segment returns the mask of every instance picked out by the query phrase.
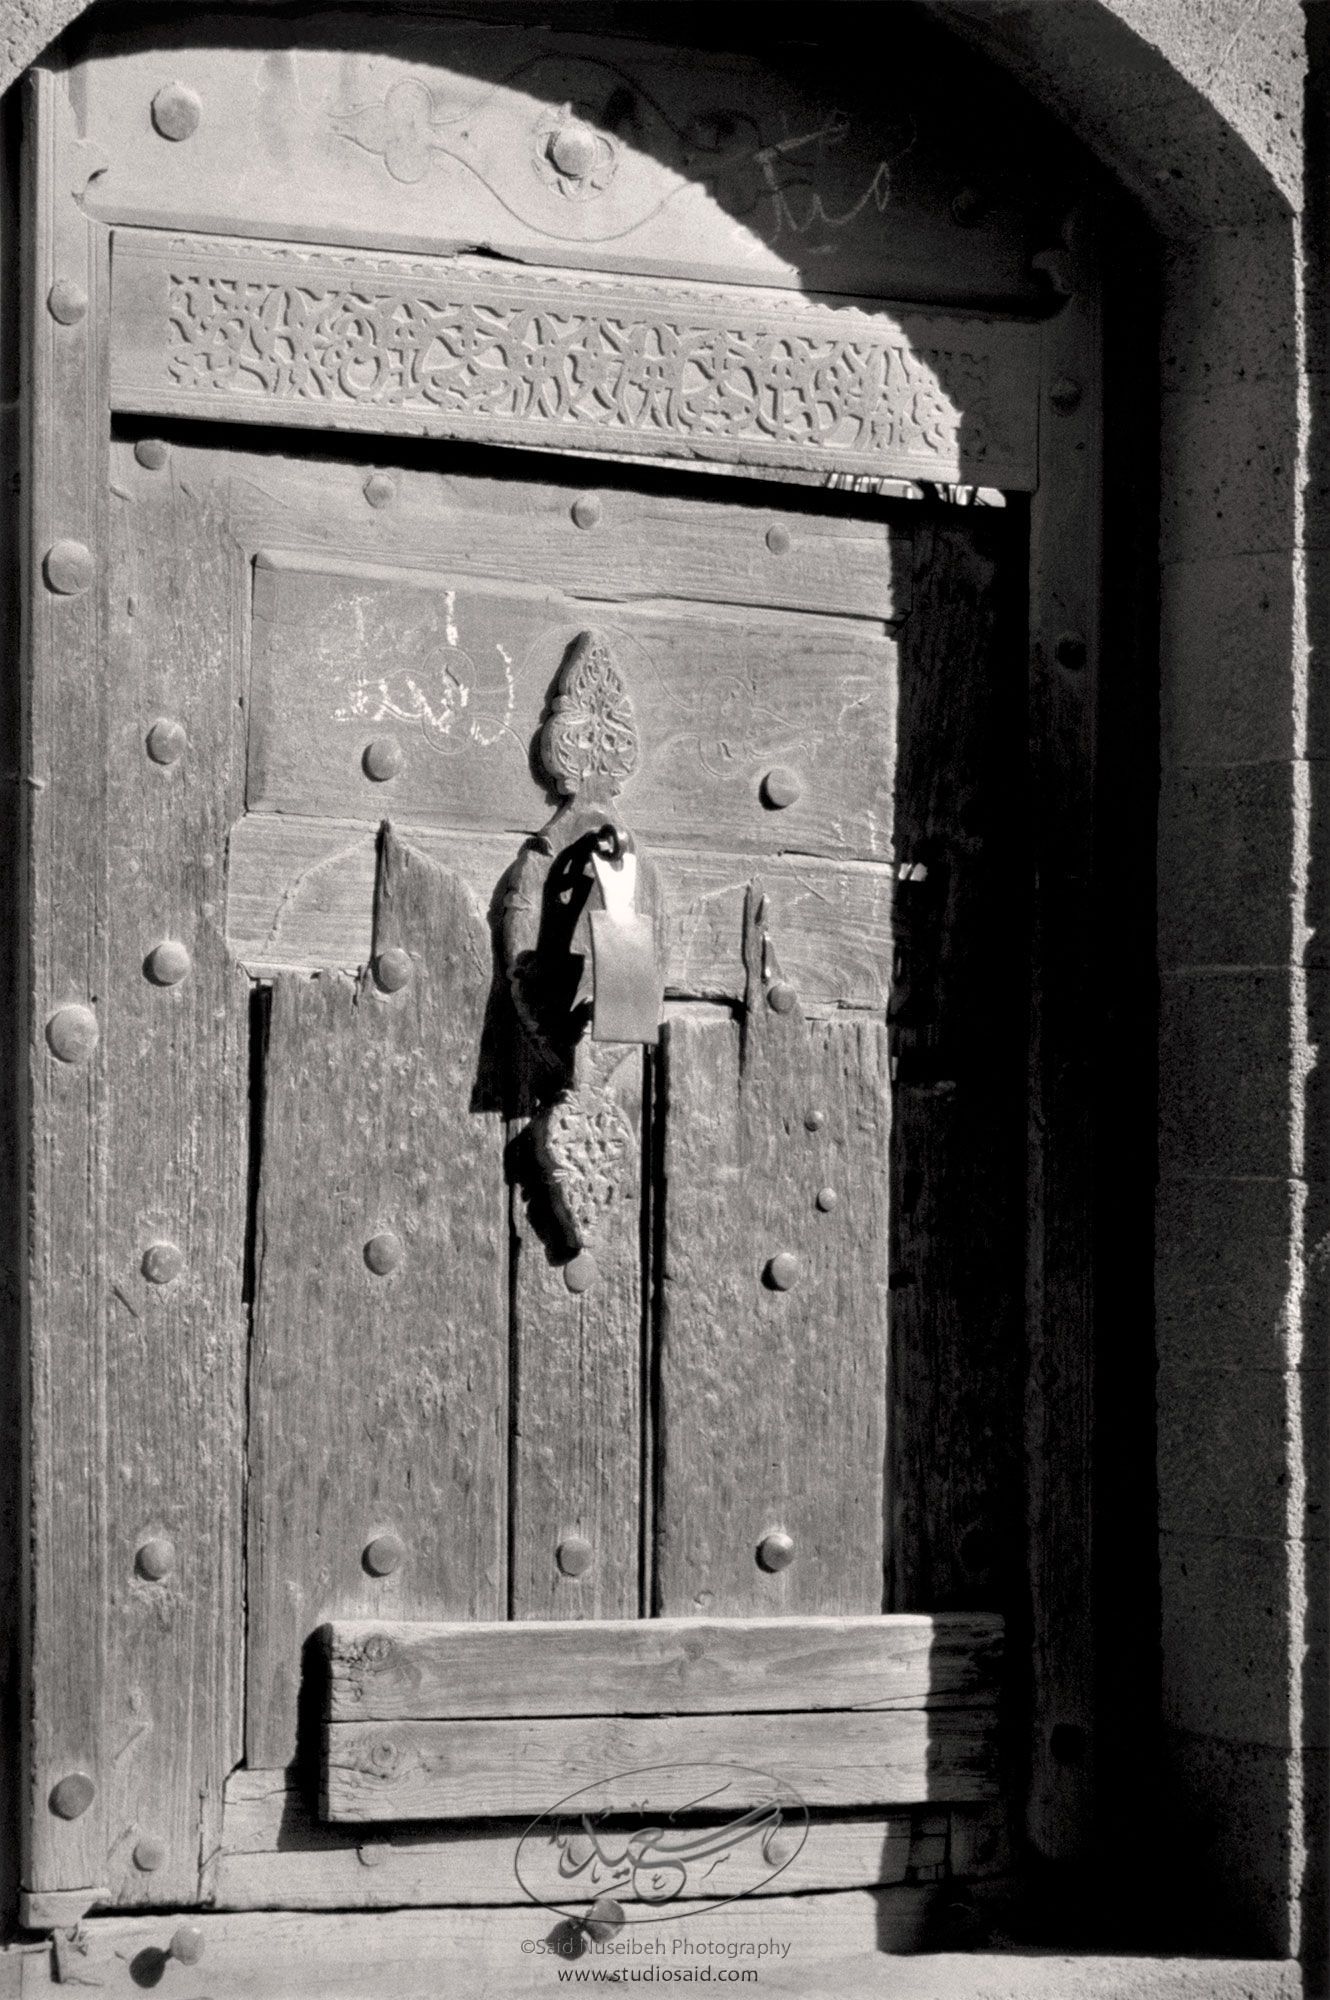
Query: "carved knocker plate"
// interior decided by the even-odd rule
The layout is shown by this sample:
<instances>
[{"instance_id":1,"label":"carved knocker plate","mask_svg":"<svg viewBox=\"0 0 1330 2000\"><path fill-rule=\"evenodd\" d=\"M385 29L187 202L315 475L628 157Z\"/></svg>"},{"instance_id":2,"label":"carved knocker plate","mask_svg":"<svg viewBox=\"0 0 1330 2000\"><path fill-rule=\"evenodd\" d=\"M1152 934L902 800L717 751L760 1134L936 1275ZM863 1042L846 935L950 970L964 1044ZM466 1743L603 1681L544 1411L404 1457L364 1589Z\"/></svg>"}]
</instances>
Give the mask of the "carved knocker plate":
<instances>
[{"instance_id":1,"label":"carved knocker plate","mask_svg":"<svg viewBox=\"0 0 1330 2000\"><path fill-rule=\"evenodd\" d=\"M655 1042L661 1009L660 892L655 870L639 855L617 807L618 794L639 767L641 749L632 704L606 635L588 628L570 644L536 748L539 766L563 802L545 828L524 846L504 892L501 938L503 957L537 1108L532 1130L535 1155L571 1256L564 1273L575 1290L594 1276L593 1248L601 1225L618 1198L623 1168L635 1136L613 1090L613 1072L622 1065L625 1042Z\"/></svg>"}]
</instances>

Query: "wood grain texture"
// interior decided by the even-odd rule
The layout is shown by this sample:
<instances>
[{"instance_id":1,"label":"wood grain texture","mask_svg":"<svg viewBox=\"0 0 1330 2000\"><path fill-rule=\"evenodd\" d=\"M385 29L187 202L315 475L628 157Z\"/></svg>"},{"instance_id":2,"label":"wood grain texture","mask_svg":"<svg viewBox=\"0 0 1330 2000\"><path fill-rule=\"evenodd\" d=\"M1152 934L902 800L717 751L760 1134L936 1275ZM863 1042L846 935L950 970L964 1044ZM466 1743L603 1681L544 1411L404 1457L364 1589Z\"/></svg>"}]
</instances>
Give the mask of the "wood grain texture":
<instances>
[{"instance_id":1,"label":"wood grain texture","mask_svg":"<svg viewBox=\"0 0 1330 2000\"><path fill-rule=\"evenodd\" d=\"M573 1293L564 1278L570 1248L551 1211L543 1176L530 1156L525 1132L514 1137L514 1152L522 1162L513 1190L512 1365L510 1461L510 1610L513 1618L633 1618L640 1608L643 1464L643 1129L644 1049L613 1047L586 1050L598 1082L615 1100L632 1134L618 1176L618 1190L591 1248L597 1275L588 1290ZM581 1575L565 1574L556 1560L557 1547L569 1536L588 1542L591 1562ZM529 1672L541 1670L529 1652Z\"/></svg>"},{"instance_id":2,"label":"wood grain texture","mask_svg":"<svg viewBox=\"0 0 1330 2000\"><path fill-rule=\"evenodd\" d=\"M104 383L100 336L106 305L104 250L78 202L94 163L81 144L61 79L39 70L30 81L24 208L31 242L25 328L27 408L21 485L31 501L23 559L24 634L28 665L23 717L26 903L20 984L28 1053L23 1085L25 1246L26 1508L31 1533L25 1620L22 1883L30 1891L76 1890L103 1882L110 1835L106 1809L111 1750L104 1715L108 1581L105 1202L108 1146L105 996L110 955L106 818L108 676L104 673L106 593L106 452L100 412ZM96 1010L104 1039L88 1060L59 1061L45 1039L48 1018L67 1003ZM66 538L97 552L92 588L69 596L49 590L42 568L48 548ZM72 1771L86 1773L98 1788L90 1809L74 1820L57 1817L47 1802L53 1784ZM48 289L58 276L82 288L91 304L75 325L59 325L45 308Z\"/></svg>"},{"instance_id":3,"label":"wood grain texture","mask_svg":"<svg viewBox=\"0 0 1330 2000\"><path fill-rule=\"evenodd\" d=\"M558 1990L560 1970L614 1970L632 1962L622 1952L586 1952L564 1921L538 1906L525 1908L357 1912L201 1914L196 1920L204 1950L197 1968L166 1962L165 1975L187 2000L221 1992L230 2000L436 2000L441 1990L460 1990L477 2000L530 2000ZM809 1897L744 1899L701 1928L687 1915L646 1926L645 1936L662 1939L662 1955L641 1962L713 1971L722 1963L759 1968L760 1989L796 1994L800 2000L855 2000L880 1995L886 1966L894 1991L912 2000L938 2000L937 1975L926 1959L927 1974L916 1979L909 1959L886 1960L882 1955L923 1949L940 1893L935 1887L901 1887ZM98 1920L85 1926L63 1957L62 1980L95 1986L111 2000L140 2000L144 1971L163 1972L163 1956L179 1919L160 1916ZM22 1962L22 2000L51 1991L51 1953ZM945 2000L968 1997L970 1960L962 1959ZM707 1936L740 1954L730 1959L688 1948ZM1292 1984L1268 1991L1268 2000L1294 2000ZM1103 2000L1122 1991L1110 1982L1088 1992ZM1050 1984L1039 1990L1060 1999L1066 1988ZM1004 1999L1028 1987L998 1988Z\"/></svg>"},{"instance_id":4,"label":"wood grain texture","mask_svg":"<svg viewBox=\"0 0 1330 2000\"><path fill-rule=\"evenodd\" d=\"M594 1785L599 1810L673 1813L697 1802L699 1765L725 1765L727 1807L739 1808L769 1801L773 1779L812 1807L986 1801L997 1793L997 1727L993 1709L959 1708L934 1711L821 1711L781 1716L714 1714L667 1717L611 1717L325 1725L320 1809L333 1822L517 1816L543 1812L580 1789Z\"/></svg>"},{"instance_id":5,"label":"wood grain texture","mask_svg":"<svg viewBox=\"0 0 1330 2000\"><path fill-rule=\"evenodd\" d=\"M883 1588L883 1474L887 1324L887 1162L889 1095L884 1024L871 1018L807 1021L799 1004L781 1014L768 1005L770 957L782 938L754 893L747 923L749 997L742 1021L717 1011L675 1010L665 1036L657 1490L656 1609L665 1615L877 1611ZM774 1574L760 1565L757 1547L773 1531L794 1538L794 1561ZM785 1252L799 1260L792 1289L774 1289L769 1262ZM834 1207L818 1208L823 1188L832 1190Z\"/></svg>"},{"instance_id":6,"label":"wood grain texture","mask_svg":"<svg viewBox=\"0 0 1330 2000\"><path fill-rule=\"evenodd\" d=\"M314 454L227 447L237 524L266 562L332 578L347 570L428 592L448 588L458 572L480 587L522 582L612 604L683 601L737 605L891 623L908 611L909 566L895 559L909 537L908 522L890 521L854 495L784 487L756 479L702 481L669 467L604 463L583 466L553 454L513 456L457 446L444 459L395 444L389 460L371 468L354 441L341 438ZM372 468L388 480L387 504L370 506L364 489ZM783 530L774 549L767 536Z\"/></svg>"},{"instance_id":7,"label":"wood grain texture","mask_svg":"<svg viewBox=\"0 0 1330 2000\"><path fill-rule=\"evenodd\" d=\"M332 1721L629 1713L991 1706L996 1699L1002 1635L1001 1620L976 1615L715 1619L680 1618L543 1624L537 1629L498 1625L441 1626L352 1622L331 1624L324 1633L328 1659L326 1716Z\"/></svg>"},{"instance_id":8,"label":"wood grain texture","mask_svg":"<svg viewBox=\"0 0 1330 2000\"><path fill-rule=\"evenodd\" d=\"M110 1567L105 1705L110 1751L106 1796L114 1838L104 1867L117 1902L195 1899L201 1854L217 1841L223 1778L242 1755L243 1621L242 1562L247 1316L243 1300L249 1131L249 983L225 949L223 871L226 831L242 799L243 564L220 511L117 443L112 451L112 576L109 671L116 693L108 756L109 923L116 945L104 993L110 1159L105 1223L110 1311L107 1396L108 1454L117 1471L109 1505ZM170 986L145 976L147 956L162 939L179 940L190 954L187 976ZM182 725L189 746L177 762L163 766L147 755L146 733L162 715ZM136 1570L135 1550L157 1536L173 1544L174 1562L164 1579L148 1581ZM181 1253L181 1272L168 1283L152 1282L144 1268L152 1245L165 1242ZM148 1875L131 1858L140 1837L164 1842L167 1861Z\"/></svg>"},{"instance_id":9,"label":"wood grain texture","mask_svg":"<svg viewBox=\"0 0 1330 2000\"><path fill-rule=\"evenodd\" d=\"M392 811L413 822L487 831L534 832L547 813L531 773L530 748L569 648L588 624L603 632L629 691L643 748L630 799L634 832L646 844L873 860L886 854L893 744L895 651L880 622L686 601L614 603L588 583L574 595L561 581L476 584L464 563L433 578L364 575L353 566L308 568L264 552L256 564L248 801L251 809L337 819L367 809L366 747L386 734L396 742L402 763L391 781ZM783 812L764 805L761 782L772 767L792 765L801 774L802 794ZM717 547L725 554L723 523L716 523Z\"/></svg>"},{"instance_id":10,"label":"wood grain texture","mask_svg":"<svg viewBox=\"0 0 1330 2000\"><path fill-rule=\"evenodd\" d=\"M375 947L408 952L414 977L400 992L331 975L276 981L268 1045L252 1410L248 1759L265 1767L285 1764L296 1751L297 1691L306 1639L329 1615L497 1616L504 1607L504 1417L508 1345L502 1131L496 1114L472 1108L492 966L484 916L463 884L384 830L376 912ZM372 1578L361 1564L367 1543L384 1533L399 1536L407 1553L395 1574ZM365 1263L367 1239L391 1231L404 1248L399 1268L380 1278Z\"/></svg>"},{"instance_id":11,"label":"wood grain texture","mask_svg":"<svg viewBox=\"0 0 1330 2000\"><path fill-rule=\"evenodd\" d=\"M903 631L895 828L894 978L889 1017L895 1084L891 1150L890 1603L897 1609L1015 1608L1022 1596L1019 1556L1023 1481L1020 1438L1024 1201L1024 1042L1027 1013L1029 896L1024 665L1021 638L1019 523L1006 511L952 510L923 517L917 527L913 611Z\"/></svg>"},{"instance_id":12,"label":"wood grain texture","mask_svg":"<svg viewBox=\"0 0 1330 2000\"><path fill-rule=\"evenodd\" d=\"M1305 1984L1297 1961L991 1951L944 1950L946 1891L909 1887L864 1894L754 1901L735 1907L728 1935L738 1951L751 1944L754 1954L734 1963L758 1971L759 1990L797 1996L797 2000L879 2000L886 1985L896 2000L1083 2000L1270 2000L1301 2000ZM236 2000L436 2000L441 1982L454 1977L475 2000L533 2000L555 1986L562 1961L542 1955L539 1912L404 1912L380 1915L205 1915L198 1922L219 1985ZM132 1965L157 1965L170 1919L106 1919L86 1927L78 1954L65 1954L66 1977L89 1973L113 1999L138 2000ZM25 1944L0 1948L0 1993L8 2000L50 1999L52 1951ZM664 1948L658 1963L706 1969L706 1959L688 1956L688 1934L697 1928L686 1917L659 1931ZM615 1969L626 1960L606 1950L563 1969ZM186 1999L208 1991L201 1977Z\"/></svg>"},{"instance_id":13,"label":"wood grain texture","mask_svg":"<svg viewBox=\"0 0 1330 2000\"><path fill-rule=\"evenodd\" d=\"M227 917L229 946L251 974L263 977L290 970L352 969L365 962L371 949L375 846L373 825L252 813L233 827L228 849ZM782 965L810 1005L866 1009L885 1005L890 965L891 872L882 864L842 864L795 857L767 863L764 878L773 925L781 940ZM741 1000L747 987L743 956L743 910L752 863L747 857L654 848L650 857L661 877L666 938L663 960L668 994L676 997ZM410 842L459 874L486 903L513 858L513 840L503 835L453 835L412 825Z\"/></svg>"},{"instance_id":14,"label":"wood grain texture","mask_svg":"<svg viewBox=\"0 0 1330 2000\"><path fill-rule=\"evenodd\" d=\"M894 298L1039 300L1020 209L997 163L1021 160L1020 125L1003 119L993 79L950 50L945 88L931 43L918 52L909 21L894 29L892 71L868 80L839 33L825 49L782 50L772 39L756 57L709 46L705 56L632 34L588 33L567 16L546 27L454 18L442 39L425 17L370 26L312 11L303 48L259 17L241 38L202 19L178 34L174 63L209 105L226 105L226 119L204 119L189 145L164 149L142 112L161 83L151 41L102 43L116 58L87 65L90 127L108 159L95 211L161 228L216 227L220 209L236 233L453 253L482 244L502 258L798 287L813 271L824 292L868 291ZM605 135L593 187L563 183L539 143L569 100ZM970 229L959 257L951 197L987 165L1006 195ZM889 198L892 227L883 241L882 208Z\"/></svg>"},{"instance_id":15,"label":"wood grain texture","mask_svg":"<svg viewBox=\"0 0 1330 2000\"><path fill-rule=\"evenodd\" d=\"M518 1846L530 1827L526 1820L465 1827L419 1824L407 1830L385 1828L367 1843L358 1829L331 1825L319 1819L284 1774L241 1770L227 1782L221 1846L208 1868L207 1898L213 1908L398 1908L423 1905L520 1904L528 1900L515 1872ZM950 1872L966 1879L991 1873L993 1807L941 1808L935 1807L812 1818L799 1848L778 1873L747 1891L754 1895L791 1895L812 1890L882 1886L907 1882L933 1866L938 1844L959 1862ZM677 1893L680 1901L708 1900L716 1893L689 1875ZM573 1902L575 1883L567 1879L558 1884L558 1900ZM622 1901L641 1900L632 1881L617 1891ZM539 1887L526 1864L527 1885Z\"/></svg>"},{"instance_id":16,"label":"wood grain texture","mask_svg":"<svg viewBox=\"0 0 1330 2000\"><path fill-rule=\"evenodd\" d=\"M885 311L862 299L789 299L765 290L713 292L581 274L573 284L551 268L519 273L473 257L425 267L394 260L194 237L170 242L117 236L112 405L118 411L487 443L567 453L869 478L981 483L1016 492L1029 491L1035 462L1035 413L1030 392L1036 335L1031 325L978 312L955 315L910 308ZM355 368L345 366L346 339L358 342ZM298 285L303 307L292 314L286 300ZM281 320L282 342L274 348L270 328Z\"/></svg>"},{"instance_id":17,"label":"wood grain texture","mask_svg":"<svg viewBox=\"0 0 1330 2000\"><path fill-rule=\"evenodd\" d=\"M1097 1203L1104 1199L1096 1157L1094 995L1096 720L1100 667L1102 508L1102 284L1083 213L1078 222L1074 297L1043 333L1042 379L1074 378L1084 386L1077 410L1042 437L1040 494L1031 511L1030 733L1033 746L1034 906L1030 1071L1028 1080L1026 1482L1032 1680L1026 1832L1040 1856L1066 1862L1089 1855L1093 1838L1097 1699L1095 1663L1094 1380ZM1063 642L1070 635L1083 650L1068 663Z\"/></svg>"}]
</instances>

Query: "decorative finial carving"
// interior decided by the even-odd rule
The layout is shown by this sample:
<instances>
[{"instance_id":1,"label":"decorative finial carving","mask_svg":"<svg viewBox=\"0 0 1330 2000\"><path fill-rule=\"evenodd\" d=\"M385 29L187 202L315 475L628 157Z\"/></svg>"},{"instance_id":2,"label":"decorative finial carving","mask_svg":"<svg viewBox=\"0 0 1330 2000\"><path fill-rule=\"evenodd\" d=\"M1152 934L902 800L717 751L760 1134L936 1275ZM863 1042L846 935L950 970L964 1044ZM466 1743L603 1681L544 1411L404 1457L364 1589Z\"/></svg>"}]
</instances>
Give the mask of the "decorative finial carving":
<instances>
[{"instance_id":1,"label":"decorative finial carving","mask_svg":"<svg viewBox=\"0 0 1330 2000\"><path fill-rule=\"evenodd\" d=\"M619 1197L625 1162L635 1135L611 1088L594 1081L589 1072L563 1094L535 1126L536 1153L544 1170L555 1212L575 1248L580 1251L593 1243L602 1222Z\"/></svg>"},{"instance_id":2,"label":"decorative finial carving","mask_svg":"<svg viewBox=\"0 0 1330 2000\"><path fill-rule=\"evenodd\" d=\"M604 634L588 628L573 642L558 679L550 714L541 732L539 759L551 783L564 795L576 796L584 787L614 798L636 770L640 759L640 746L631 701Z\"/></svg>"}]
</instances>

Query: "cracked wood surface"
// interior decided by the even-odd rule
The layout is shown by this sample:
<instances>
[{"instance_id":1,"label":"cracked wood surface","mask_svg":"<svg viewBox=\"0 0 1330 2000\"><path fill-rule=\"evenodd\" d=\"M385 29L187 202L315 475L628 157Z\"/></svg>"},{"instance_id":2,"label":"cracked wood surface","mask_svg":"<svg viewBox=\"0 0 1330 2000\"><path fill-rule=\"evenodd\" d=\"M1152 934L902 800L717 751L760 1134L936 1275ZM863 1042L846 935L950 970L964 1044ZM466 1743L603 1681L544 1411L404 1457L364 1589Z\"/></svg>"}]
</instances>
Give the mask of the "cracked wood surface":
<instances>
[{"instance_id":1,"label":"cracked wood surface","mask_svg":"<svg viewBox=\"0 0 1330 2000\"><path fill-rule=\"evenodd\" d=\"M268 1768L296 1754L299 1686L307 1638L329 1614L498 1616L505 1610L507 1317L502 1129L476 1070L491 983L490 941L482 914L464 883L384 830L375 915L375 952L405 951L414 970L406 987L385 993L371 976L276 980L267 1045L252 1400L248 1759ZM380 1577L368 1573L361 1554L375 1538L393 1535L404 1545L400 1567ZM368 1268L364 1247L382 1231L399 1239L401 1263L383 1277Z\"/></svg>"}]
</instances>

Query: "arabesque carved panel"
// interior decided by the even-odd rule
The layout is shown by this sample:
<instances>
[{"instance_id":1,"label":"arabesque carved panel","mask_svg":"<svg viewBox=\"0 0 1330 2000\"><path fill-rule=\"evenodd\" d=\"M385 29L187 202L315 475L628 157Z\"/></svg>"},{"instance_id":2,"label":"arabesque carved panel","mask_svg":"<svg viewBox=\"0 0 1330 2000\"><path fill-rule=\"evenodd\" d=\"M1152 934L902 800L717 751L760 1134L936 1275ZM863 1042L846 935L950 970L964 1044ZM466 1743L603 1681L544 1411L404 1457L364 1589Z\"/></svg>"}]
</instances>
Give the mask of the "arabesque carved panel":
<instances>
[{"instance_id":1,"label":"arabesque carved panel","mask_svg":"<svg viewBox=\"0 0 1330 2000\"><path fill-rule=\"evenodd\" d=\"M278 248L244 258L206 241L166 239L159 248L125 231L117 235L113 396L117 407L442 435L472 435L593 450L685 455L1026 488L1033 484L1035 329L970 315L902 315L798 302L783 294L715 293L655 281L599 283L532 274L514 278L478 263L352 267L325 254Z\"/></svg>"}]
</instances>

